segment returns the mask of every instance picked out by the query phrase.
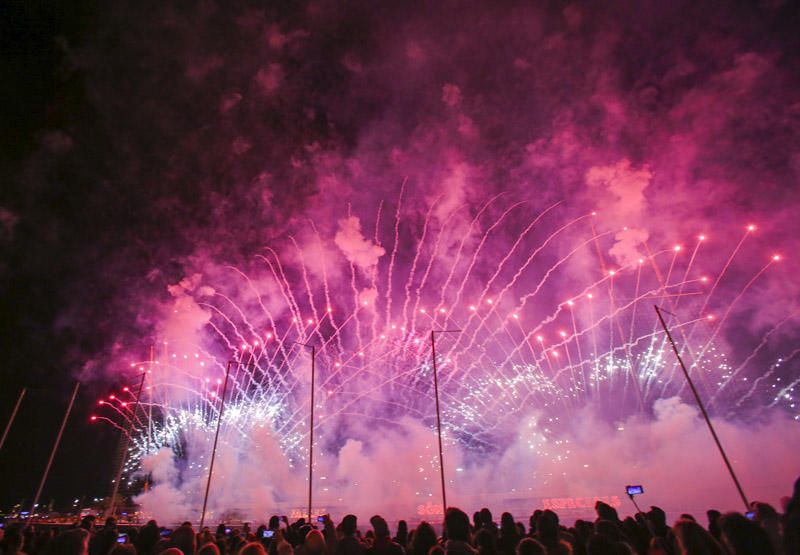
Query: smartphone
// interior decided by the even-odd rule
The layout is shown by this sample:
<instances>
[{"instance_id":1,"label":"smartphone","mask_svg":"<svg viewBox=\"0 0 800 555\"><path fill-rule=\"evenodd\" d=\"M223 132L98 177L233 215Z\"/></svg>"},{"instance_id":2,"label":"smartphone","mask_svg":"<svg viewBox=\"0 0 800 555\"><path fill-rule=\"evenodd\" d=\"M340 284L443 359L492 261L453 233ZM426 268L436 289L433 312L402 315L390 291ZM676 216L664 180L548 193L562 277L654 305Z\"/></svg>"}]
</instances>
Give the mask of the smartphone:
<instances>
[{"instance_id":1,"label":"smartphone","mask_svg":"<svg viewBox=\"0 0 800 555\"><path fill-rule=\"evenodd\" d=\"M165 530L161 530L160 535L162 537L167 537L171 536L171 530L167 529L163 529Z\"/></svg>"},{"instance_id":2,"label":"smartphone","mask_svg":"<svg viewBox=\"0 0 800 555\"><path fill-rule=\"evenodd\" d=\"M755 519L756 514L755 513L754 511L749 511L745 513L745 515L746 517L751 520Z\"/></svg>"},{"instance_id":3,"label":"smartphone","mask_svg":"<svg viewBox=\"0 0 800 555\"><path fill-rule=\"evenodd\" d=\"M272 530L268 530L268 529L262 531L262 538L272 538L274 535L274 531Z\"/></svg>"},{"instance_id":4,"label":"smartphone","mask_svg":"<svg viewBox=\"0 0 800 555\"><path fill-rule=\"evenodd\" d=\"M639 485L630 485L626 486L626 491L627 495L631 496L634 495L642 494L644 493L643 486Z\"/></svg>"},{"instance_id":5,"label":"smartphone","mask_svg":"<svg viewBox=\"0 0 800 555\"><path fill-rule=\"evenodd\" d=\"M123 544L128 542L128 535L126 534L122 534L117 537L117 543Z\"/></svg>"},{"instance_id":6,"label":"smartphone","mask_svg":"<svg viewBox=\"0 0 800 555\"><path fill-rule=\"evenodd\" d=\"M322 523L326 522L325 521L325 517L323 516L318 516L317 518L317 522Z\"/></svg>"},{"instance_id":7,"label":"smartphone","mask_svg":"<svg viewBox=\"0 0 800 555\"><path fill-rule=\"evenodd\" d=\"M230 535L232 530L231 528L226 527L225 529L225 533L226 535Z\"/></svg>"}]
</instances>

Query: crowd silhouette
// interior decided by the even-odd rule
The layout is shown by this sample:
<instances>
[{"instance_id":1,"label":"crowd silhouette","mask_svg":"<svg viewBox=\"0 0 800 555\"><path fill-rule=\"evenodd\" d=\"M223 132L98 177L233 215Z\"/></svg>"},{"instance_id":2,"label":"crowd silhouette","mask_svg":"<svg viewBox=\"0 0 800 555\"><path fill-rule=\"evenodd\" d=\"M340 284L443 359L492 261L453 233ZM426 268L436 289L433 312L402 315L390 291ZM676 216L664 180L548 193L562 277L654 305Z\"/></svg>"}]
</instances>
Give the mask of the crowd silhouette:
<instances>
[{"instance_id":1,"label":"crowd silhouette","mask_svg":"<svg viewBox=\"0 0 800 555\"><path fill-rule=\"evenodd\" d=\"M471 517L456 507L446 509L441 536L429 522L421 521L411 530L406 521L400 520L393 535L384 517L374 515L362 535L357 517L350 513L337 524L327 515L310 522L300 519L292 523L285 517L272 516L266 524L252 530L249 524L234 528L222 523L213 531L207 527L197 531L189 521L174 529L162 528L153 519L140 528L118 526L113 517L96 527L94 517L89 516L69 528L60 530L53 526L12 524L0 531L0 555L543 555L800 555L800 482L798 478L791 496L783 499L782 514L769 504L754 502L748 514L708 510L702 523L691 514L682 514L670 527L664 511L656 506L621 520L615 508L600 501L595 504L596 520L578 520L568 528L553 510L535 510L525 525L504 511L498 525L488 507L476 512Z\"/></svg>"}]
</instances>

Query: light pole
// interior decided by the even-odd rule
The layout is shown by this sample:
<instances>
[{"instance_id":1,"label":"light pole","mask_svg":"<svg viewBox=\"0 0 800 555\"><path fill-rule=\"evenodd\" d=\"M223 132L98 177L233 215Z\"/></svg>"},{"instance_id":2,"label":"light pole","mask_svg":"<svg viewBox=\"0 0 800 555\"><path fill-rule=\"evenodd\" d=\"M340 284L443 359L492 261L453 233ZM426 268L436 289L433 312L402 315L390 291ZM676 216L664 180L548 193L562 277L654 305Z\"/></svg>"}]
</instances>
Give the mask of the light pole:
<instances>
[{"instance_id":1,"label":"light pole","mask_svg":"<svg viewBox=\"0 0 800 555\"><path fill-rule=\"evenodd\" d=\"M685 377L700 409L703 417L721 455L731 477L746 508L746 511L750 511L750 504L738 479L722 445L711 422L707 412L697 391L675 343L662 315L662 311L667 312L654 305L660 323L663 328L675 354Z\"/></svg>"},{"instance_id":2,"label":"light pole","mask_svg":"<svg viewBox=\"0 0 800 555\"><path fill-rule=\"evenodd\" d=\"M315 369L316 347L305 343L293 342L297 344L311 349L311 383L310 400L311 404L310 411L309 436L309 464L308 507L308 519L310 525L312 516L313 475L313 452L314 430L315 379Z\"/></svg>"},{"instance_id":3,"label":"light pole","mask_svg":"<svg viewBox=\"0 0 800 555\"><path fill-rule=\"evenodd\" d=\"M438 447L439 453L440 472L443 507L443 514L446 513L447 506L446 497L446 488L444 464L441 419L438 380L438 371L436 359L435 333L458 333L462 330L431 330L432 363L434 379L435 401L437 424Z\"/></svg>"}]
</instances>

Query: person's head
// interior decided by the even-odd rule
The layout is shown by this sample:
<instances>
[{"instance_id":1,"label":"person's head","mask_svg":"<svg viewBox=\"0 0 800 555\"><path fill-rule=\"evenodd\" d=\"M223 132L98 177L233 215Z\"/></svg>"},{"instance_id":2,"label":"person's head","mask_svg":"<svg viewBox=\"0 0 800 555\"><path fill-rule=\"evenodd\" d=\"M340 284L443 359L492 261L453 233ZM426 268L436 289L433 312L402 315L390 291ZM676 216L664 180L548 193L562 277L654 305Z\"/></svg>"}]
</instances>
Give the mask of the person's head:
<instances>
[{"instance_id":1,"label":"person's head","mask_svg":"<svg viewBox=\"0 0 800 555\"><path fill-rule=\"evenodd\" d=\"M755 520L760 523L773 522L777 520L780 517L774 507L766 503L760 502L752 502L752 509L755 514Z\"/></svg>"},{"instance_id":2,"label":"person's head","mask_svg":"<svg viewBox=\"0 0 800 555\"><path fill-rule=\"evenodd\" d=\"M324 551L326 547L325 539L321 531L317 530L311 530L306 534L304 543L307 550L314 553L320 553ZM257 555L256 553L251 555Z\"/></svg>"},{"instance_id":3,"label":"person's head","mask_svg":"<svg viewBox=\"0 0 800 555\"><path fill-rule=\"evenodd\" d=\"M491 525L493 521L492 512L487 508L485 507L480 510L480 519L482 524L486 526Z\"/></svg>"},{"instance_id":4,"label":"person's head","mask_svg":"<svg viewBox=\"0 0 800 555\"><path fill-rule=\"evenodd\" d=\"M220 555L220 550L216 543L212 541L205 543L198 551L197 555Z\"/></svg>"},{"instance_id":5,"label":"person's head","mask_svg":"<svg viewBox=\"0 0 800 555\"><path fill-rule=\"evenodd\" d=\"M290 543L284 540L283 540L278 543L277 550L277 555L293 555L294 551Z\"/></svg>"},{"instance_id":6,"label":"person's head","mask_svg":"<svg viewBox=\"0 0 800 555\"><path fill-rule=\"evenodd\" d=\"M426 521L422 521L416 528L413 533L411 544L414 555L423 555L427 554L431 547L437 544L437 536L433 527Z\"/></svg>"},{"instance_id":7,"label":"person's head","mask_svg":"<svg viewBox=\"0 0 800 555\"><path fill-rule=\"evenodd\" d=\"M273 531L278 529L280 526L280 519L278 515L274 515L270 517L268 524L268 528Z\"/></svg>"},{"instance_id":8,"label":"person's head","mask_svg":"<svg viewBox=\"0 0 800 555\"><path fill-rule=\"evenodd\" d=\"M168 548L164 550L157 554L158 555L184 555L182 551L178 548L174 547L168 547Z\"/></svg>"},{"instance_id":9,"label":"person's head","mask_svg":"<svg viewBox=\"0 0 800 555\"><path fill-rule=\"evenodd\" d=\"M50 553L53 555L86 555L88 552L88 543L90 535L86 529L82 528L78 528L67 531L60 534L56 537L50 545Z\"/></svg>"},{"instance_id":10,"label":"person's head","mask_svg":"<svg viewBox=\"0 0 800 555\"><path fill-rule=\"evenodd\" d=\"M728 513L720 518L720 526L722 541L725 546L732 555L771 555L774 551L767 533L756 523L738 513Z\"/></svg>"},{"instance_id":11,"label":"person's head","mask_svg":"<svg viewBox=\"0 0 800 555\"><path fill-rule=\"evenodd\" d=\"M406 521L404 520L399 520L397 530L397 536L400 537L407 537L408 535L408 525Z\"/></svg>"},{"instance_id":12,"label":"person's head","mask_svg":"<svg viewBox=\"0 0 800 555\"><path fill-rule=\"evenodd\" d=\"M532 538L525 538L517 544L515 552L516 555L547 555L547 551L543 545L538 541Z\"/></svg>"},{"instance_id":13,"label":"person's head","mask_svg":"<svg viewBox=\"0 0 800 555\"><path fill-rule=\"evenodd\" d=\"M263 545L259 542L251 542L244 545L239 551L239 555L266 555L266 551Z\"/></svg>"},{"instance_id":14,"label":"person's head","mask_svg":"<svg viewBox=\"0 0 800 555\"><path fill-rule=\"evenodd\" d=\"M475 534L474 541L474 547L477 548L481 555L490 555L496 553L497 549L497 542L495 534L486 528L482 528Z\"/></svg>"},{"instance_id":15,"label":"person's head","mask_svg":"<svg viewBox=\"0 0 800 555\"><path fill-rule=\"evenodd\" d=\"M615 509L611 506L604 502L598 500L595 505L595 511L599 520L607 520L615 523L618 519L618 515Z\"/></svg>"},{"instance_id":16,"label":"person's head","mask_svg":"<svg viewBox=\"0 0 800 555\"><path fill-rule=\"evenodd\" d=\"M501 532L505 534L516 534L516 525L512 514L508 512L504 512L501 516Z\"/></svg>"},{"instance_id":17,"label":"person's head","mask_svg":"<svg viewBox=\"0 0 800 555\"><path fill-rule=\"evenodd\" d=\"M558 538L559 530L559 523L558 516L552 511L550 509L543 511L538 520L537 525L537 529L538 533L543 540L553 541Z\"/></svg>"},{"instance_id":18,"label":"person's head","mask_svg":"<svg viewBox=\"0 0 800 555\"><path fill-rule=\"evenodd\" d=\"M469 542L469 519L466 513L455 507L451 507L447 509L445 516L445 533L448 539ZM481 512L483 517L483 509ZM488 517L491 517L490 512Z\"/></svg>"},{"instance_id":19,"label":"person's head","mask_svg":"<svg viewBox=\"0 0 800 555\"><path fill-rule=\"evenodd\" d=\"M352 536L356 533L357 527L357 517L351 514L347 514L343 519L341 523L341 530L343 535L348 536Z\"/></svg>"},{"instance_id":20,"label":"person's head","mask_svg":"<svg viewBox=\"0 0 800 555\"><path fill-rule=\"evenodd\" d=\"M191 527L180 526L173 532L171 537L172 545L182 551L183 555L194 555L196 551L196 537Z\"/></svg>"},{"instance_id":21,"label":"person's head","mask_svg":"<svg viewBox=\"0 0 800 555\"><path fill-rule=\"evenodd\" d=\"M373 527L376 539L381 539L386 538L390 536L389 528L387 523L385 519L378 515L374 515L370 520L370 522Z\"/></svg>"},{"instance_id":22,"label":"person's head","mask_svg":"<svg viewBox=\"0 0 800 555\"><path fill-rule=\"evenodd\" d=\"M679 520L689 520L697 522L693 515L686 513L684 513L680 515Z\"/></svg>"},{"instance_id":23,"label":"person's head","mask_svg":"<svg viewBox=\"0 0 800 555\"><path fill-rule=\"evenodd\" d=\"M445 551L439 544L432 546L429 550L427 555L445 555Z\"/></svg>"},{"instance_id":24,"label":"person's head","mask_svg":"<svg viewBox=\"0 0 800 555\"><path fill-rule=\"evenodd\" d=\"M651 506L650 510L647 514L647 518L652 522L657 529L662 528L666 526L666 513L660 508L656 506Z\"/></svg>"},{"instance_id":25,"label":"person's head","mask_svg":"<svg viewBox=\"0 0 800 555\"><path fill-rule=\"evenodd\" d=\"M105 521L104 527L109 528L116 528L117 522L116 524L116 519L113 517L108 517Z\"/></svg>"},{"instance_id":26,"label":"person's head","mask_svg":"<svg viewBox=\"0 0 800 555\"><path fill-rule=\"evenodd\" d=\"M701 526L693 520L685 519L679 519L673 527L673 532L676 538L680 555L722 555L723 551L717 541Z\"/></svg>"},{"instance_id":27,"label":"person's head","mask_svg":"<svg viewBox=\"0 0 800 555\"><path fill-rule=\"evenodd\" d=\"M85 515L81 521L80 527L85 529L89 531L93 531L95 520L95 515Z\"/></svg>"}]
</instances>

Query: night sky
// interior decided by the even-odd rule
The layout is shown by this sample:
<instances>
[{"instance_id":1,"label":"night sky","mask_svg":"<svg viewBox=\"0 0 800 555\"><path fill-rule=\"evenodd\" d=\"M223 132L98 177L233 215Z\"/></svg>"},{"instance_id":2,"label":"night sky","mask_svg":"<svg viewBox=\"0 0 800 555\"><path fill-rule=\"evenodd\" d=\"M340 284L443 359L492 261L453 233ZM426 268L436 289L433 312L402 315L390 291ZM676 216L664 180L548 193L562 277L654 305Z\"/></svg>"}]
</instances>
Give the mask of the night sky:
<instances>
[{"instance_id":1,"label":"night sky","mask_svg":"<svg viewBox=\"0 0 800 555\"><path fill-rule=\"evenodd\" d=\"M405 177L413 209L423 214L434 195L446 195L445 205L476 204L500 192L544 206L562 200L582 208L606 202L585 177L592 167L644 168L652 178L640 206L628 210L624 194L607 209L663 241L677 241L681 233L714 230L721 243L736 243L743 227L754 218L765 241L787 255L782 276L758 290L770 300L740 313L732 333L752 340L785 315L773 307L797 307L797 264L800 155L800 14L793 2L708 3L686 2L436 2L426 6L405 2L37 2L13 0L0 6L0 353L0 423L5 423L21 386L32 387L0 458L0 507L33 497L73 381L84 384L42 500L64 506L76 497L106 494L117 431L87 423L97 397L132 381L126 363L159 340L172 286L208 262L239 263L313 218L330 237L348 207L372 214L379 201L393 202ZM774 353L790 352L797 342L796 318L779 335ZM786 375L797 377L796 359Z\"/></svg>"}]
</instances>

